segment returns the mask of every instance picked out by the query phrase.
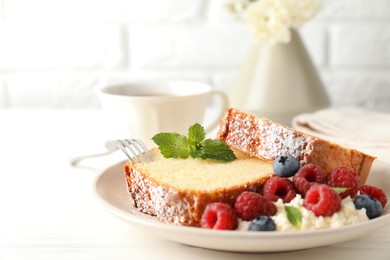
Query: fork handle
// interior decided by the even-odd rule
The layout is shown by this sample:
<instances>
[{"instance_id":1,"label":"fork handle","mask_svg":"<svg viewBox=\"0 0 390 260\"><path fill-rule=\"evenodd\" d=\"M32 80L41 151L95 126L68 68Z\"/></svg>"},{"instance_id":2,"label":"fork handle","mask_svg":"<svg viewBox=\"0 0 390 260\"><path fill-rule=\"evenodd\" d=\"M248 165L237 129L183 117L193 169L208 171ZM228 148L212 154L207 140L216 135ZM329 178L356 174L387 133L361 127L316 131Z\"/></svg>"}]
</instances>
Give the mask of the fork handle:
<instances>
[{"instance_id":1,"label":"fork handle","mask_svg":"<svg viewBox=\"0 0 390 260\"><path fill-rule=\"evenodd\" d=\"M108 155L114 152L109 150L108 151L101 153L80 156L70 159L70 161L69 161L72 166L75 166L80 162L85 159L97 157L104 156Z\"/></svg>"}]
</instances>

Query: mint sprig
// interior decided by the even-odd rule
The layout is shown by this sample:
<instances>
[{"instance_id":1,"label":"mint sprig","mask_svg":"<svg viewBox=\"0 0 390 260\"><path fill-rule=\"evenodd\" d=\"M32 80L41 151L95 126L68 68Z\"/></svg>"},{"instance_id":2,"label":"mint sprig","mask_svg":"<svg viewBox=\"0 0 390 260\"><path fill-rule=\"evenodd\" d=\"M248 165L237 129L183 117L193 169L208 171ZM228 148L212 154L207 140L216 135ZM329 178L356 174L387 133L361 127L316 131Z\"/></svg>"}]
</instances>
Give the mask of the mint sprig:
<instances>
[{"instance_id":1,"label":"mint sprig","mask_svg":"<svg viewBox=\"0 0 390 260\"><path fill-rule=\"evenodd\" d=\"M287 215L287 217L289 221L294 227L299 228L301 228L300 227L302 223L302 215L301 211L297 208L293 206L291 206L285 205L284 208Z\"/></svg>"},{"instance_id":2,"label":"mint sprig","mask_svg":"<svg viewBox=\"0 0 390 260\"><path fill-rule=\"evenodd\" d=\"M152 139L158 146L162 155L166 158L180 158L184 159L190 156L193 158L197 158L228 162L236 159L236 157L228 145L217 139L206 139L206 135L204 129L200 124L197 123L189 127L188 136L186 136L176 133L169 132L159 133L152 137Z\"/></svg>"}]
</instances>

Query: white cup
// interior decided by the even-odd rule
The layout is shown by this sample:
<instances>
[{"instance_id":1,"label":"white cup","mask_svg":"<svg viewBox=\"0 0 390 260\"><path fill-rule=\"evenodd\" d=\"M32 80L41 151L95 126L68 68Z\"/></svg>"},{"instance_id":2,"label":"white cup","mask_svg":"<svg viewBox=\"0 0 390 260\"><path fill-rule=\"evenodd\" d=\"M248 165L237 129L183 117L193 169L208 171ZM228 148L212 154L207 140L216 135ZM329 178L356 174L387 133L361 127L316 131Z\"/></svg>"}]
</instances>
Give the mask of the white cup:
<instances>
[{"instance_id":1,"label":"white cup","mask_svg":"<svg viewBox=\"0 0 390 260\"><path fill-rule=\"evenodd\" d=\"M212 96L216 96L220 98L219 106L212 120L206 120L209 124L205 126L206 133L211 131L216 127L223 116L224 112L228 105L228 98L223 92L213 90L209 84L190 81L171 81L132 81L121 84L104 86L98 89L98 94L106 120L104 124L107 139L138 138L142 140L148 145L153 145L151 138L156 134L160 132L176 132L182 134L187 135L189 126L195 123L204 124L204 117L208 106L211 102Z\"/></svg>"}]
</instances>

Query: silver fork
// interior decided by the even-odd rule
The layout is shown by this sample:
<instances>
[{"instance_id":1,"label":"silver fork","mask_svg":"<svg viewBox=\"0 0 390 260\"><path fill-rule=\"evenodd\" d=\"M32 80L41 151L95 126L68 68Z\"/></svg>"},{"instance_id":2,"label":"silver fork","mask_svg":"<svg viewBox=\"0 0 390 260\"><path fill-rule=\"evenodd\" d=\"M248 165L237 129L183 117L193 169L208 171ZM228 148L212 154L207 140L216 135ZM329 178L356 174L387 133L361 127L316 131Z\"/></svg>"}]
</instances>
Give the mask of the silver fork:
<instances>
[{"instance_id":1,"label":"silver fork","mask_svg":"<svg viewBox=\"0 0 390 260\"><path fill-rule=\"evenodd\" d=\"M81 161L85 159L95 157L108 155L118 150L122 151L132 163L139 162L139 163L153 161L152 157L148 149L144 143L139 139L124 139L120 140L110 140L106 142L105 146L108 150L105 152L96 154L81 156L71 159L70 162L71 165L77 165Z\"/></svg>"}]
</instances>

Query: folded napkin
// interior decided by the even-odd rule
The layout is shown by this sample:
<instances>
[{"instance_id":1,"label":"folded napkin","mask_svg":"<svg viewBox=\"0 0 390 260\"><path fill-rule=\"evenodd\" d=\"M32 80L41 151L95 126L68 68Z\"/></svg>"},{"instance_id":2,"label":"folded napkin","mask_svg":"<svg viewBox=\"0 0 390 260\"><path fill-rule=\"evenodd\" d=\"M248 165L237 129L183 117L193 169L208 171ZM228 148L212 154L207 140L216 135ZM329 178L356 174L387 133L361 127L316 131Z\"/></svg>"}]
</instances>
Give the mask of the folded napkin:
<instances>
[{"instance_id":1,"label":"folded napkin","mask_svg":"<svg viewBox=\"0 0 390 260\"><path fill-rule=\"evenodd\" d=\"M355 107L336 107L321 110L308 114L302 114L293 118L292 122L292 126L296 129L303 132L327 139L338 144L352 148L358 149L364 152L372 154L376 156L383 155L390 157L390 114L386 113L378 112Z\"/></svg>"}]
</instances>

